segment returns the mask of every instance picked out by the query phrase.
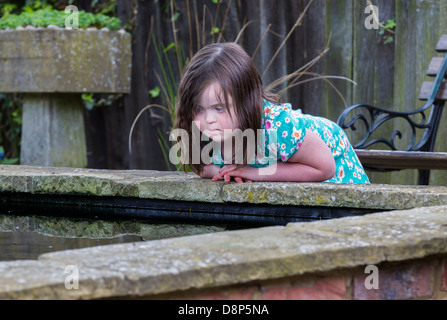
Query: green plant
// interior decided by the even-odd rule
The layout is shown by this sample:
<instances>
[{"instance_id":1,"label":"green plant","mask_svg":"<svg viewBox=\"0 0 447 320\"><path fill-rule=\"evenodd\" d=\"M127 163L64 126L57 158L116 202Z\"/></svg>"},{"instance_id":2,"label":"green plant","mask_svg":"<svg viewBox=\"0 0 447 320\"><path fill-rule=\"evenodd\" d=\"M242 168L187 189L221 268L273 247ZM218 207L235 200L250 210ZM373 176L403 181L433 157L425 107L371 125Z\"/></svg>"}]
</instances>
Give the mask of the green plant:
<instances>
[{"instance_id":1,"label":"green plant","mask_svg":"<svg viewBox=\"0 0 447 320\"><path fill-rule=\"evenodd\" d=\"M114 101L122 97L122 94L101 94L87 93L83 93L81 96L84 105L87 110L91 110L95 107L107 106L111 105Z\"/></svg>"},{"instance_id":2,"label":"green plant","mask_svg":"<svg viewBox=\"0 0 447 320\"><path fill-rule=\"evenodd\" d=\"M94 12L109 16L116 16L117 4L117 0L110 0L106 2L102 3L98 0L92 0L91 5L92 8Z\"/></svg>"},{"instance_id":3,"label":"green plant","mask_svg":"<svg viewBox=\"0 0 447 320\"><path fill-rule=\"evenodd\" d=\"M18 164L20 155L21 132L22 120L22 106L21 101L17 96L10 94L0 94L0 164Z\"/></svg>"},{"instance_id":4,"label":"green plant","mask_svg":"<svg viewBox=\"0 0 447 320\"><path fill-rule=\"evenodd\" d=\"M381 23L380 26L379 34L383 37L383 43L386 44L391 43L394 41L394 37L396 25L395 18L391 19L388 19L386 23L384 22Z\"/></svg>"},{"instance_id":5,"label":"green plant","mask_svg":"<svg viewBox=\"0 0 447 320\"><path fill-rule=\"evenodd\" d=\"M38 7L26 6L22 8L22 12L18 14L11 13L12 7L7 7L4 12L2 17L0 19L0 29L23 27L29 26L40 27L47 27L50 25L54 25L62 28L65 27L65 21L68 15L63 11L53 9L51 5L43 5L43 7ZM105 27L115 31L120 28L121 23L119 19L115 17L111 17L100 13L96 14L79 11L79 28L84 29L90 27L94 27L101 28Z\"/></svg>"}]
</instances>

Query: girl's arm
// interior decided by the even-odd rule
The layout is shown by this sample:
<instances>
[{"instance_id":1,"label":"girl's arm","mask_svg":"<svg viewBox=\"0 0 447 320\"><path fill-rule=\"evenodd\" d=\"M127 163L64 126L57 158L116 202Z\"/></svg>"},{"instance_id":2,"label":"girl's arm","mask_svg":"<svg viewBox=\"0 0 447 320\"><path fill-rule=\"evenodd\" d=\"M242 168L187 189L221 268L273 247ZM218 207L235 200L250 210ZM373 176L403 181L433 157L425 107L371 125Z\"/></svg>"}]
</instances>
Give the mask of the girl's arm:
<instances>
[{"instance_id":1,"label":"girl's arm","mask_svg":"<svg viewBox=\"0 0 447 320\"><path fill-rule=\"evenodd\" d=\"M295 181L309 181L307 182L325 181L330 179L335 175L336 167L335 161L331 150L321 138L316 134L310 130L307 130L304 140L299 150L289 159L287 164L292 164L297 166L296 169L301 170L300 177L301 179ZM296 175L295 170L293 170L288 173Z\"/></svg>"},{"instance_id":2,"label":"girl's arm","mask_svg":"<svg viewBox=\"0 0 447 320\"><path fill-rule=\"evenodd\" d=\"M237 171L233 171L236 166L226 166L219 170L218 176L223 176L223 179L228 183L233 176L237 182L236 177L255 181L290 182L319 182L331 179L335 174L336 168L334 159L330 149L316 134L308 130L300 148L286 163L278 162L276 165L276 171L270 175L260 175L259 169L247 166Z\"/></svg>"}]
</instances>

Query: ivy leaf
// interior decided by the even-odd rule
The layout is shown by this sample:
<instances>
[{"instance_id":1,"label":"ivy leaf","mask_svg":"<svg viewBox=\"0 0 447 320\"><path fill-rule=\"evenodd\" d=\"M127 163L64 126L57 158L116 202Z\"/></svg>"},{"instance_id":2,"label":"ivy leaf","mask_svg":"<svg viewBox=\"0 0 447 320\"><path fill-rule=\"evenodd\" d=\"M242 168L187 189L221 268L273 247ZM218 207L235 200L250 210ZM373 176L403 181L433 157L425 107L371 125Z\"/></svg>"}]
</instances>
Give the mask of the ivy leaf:
<instances>
[{"instance_id":1,"label":"ivy leaf","mask_svg":"<svg viewBox=\"0 0 447 320\"><path fill-rule=\"evenodd\" d=\"M160 87L156 86L154 89L150 90L149 89L149 94L150 94L152 98L156 98L160 96L161 91Z\"/></svg>"},{"instance_id":2,"label":"ivy leaf","mask_svg":"<svg viewBox=\"0 0 447 320\"><path fill-rule=\"evenodd\" d=\"M384 42L384 44L392 43L394 40L394 38L392 37L388 37Z\"/></svg>"},{"instance_id":3,"label":"ivy leaf","mask_svg":"<svg viewBox=\"0 0 447 320\"><path fill-rule=\"evenodd\" d=\"M388 20L386 25L383 27L386 29L392 29L396 27L396 23L395 23L394 19L389 19L391 20Z\"/></svg>"},{"instance_id":4,"label":"ivy leaf","mask_svg":"<svg viewBox=\"0 0 447 320\"><path fill-rule=\"evenodd\" d=\"M220 31L221 30L217 27L213 27L210 33L212 35L218 34Z\"/></svg>"},{"instance_id":5,"label":"ivy leaf","mask_svg":"<svg viewBox=\"0 0 447 320\"><path fill-rule=\"evenodd\" d=\"M88 93L90 94L84 93L83 92L82 96L81 96L85 106L87 109L88 110L92 110L95 105L95 101L93 97L93 93Z\"/></svg>"}]
</instances>

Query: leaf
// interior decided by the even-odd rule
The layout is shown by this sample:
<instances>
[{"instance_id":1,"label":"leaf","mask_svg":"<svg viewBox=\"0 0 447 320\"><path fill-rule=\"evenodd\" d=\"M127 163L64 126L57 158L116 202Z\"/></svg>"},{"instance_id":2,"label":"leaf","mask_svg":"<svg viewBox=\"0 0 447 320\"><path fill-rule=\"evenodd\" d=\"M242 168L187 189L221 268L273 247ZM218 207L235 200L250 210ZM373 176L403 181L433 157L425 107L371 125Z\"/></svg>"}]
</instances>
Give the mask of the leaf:
<instances>
[{"instance_id":1,"label":"leaf","mask_svg":"<svg viewBox=\"0 0 447 320\"><path fill-rule=\"evenodd\" d=\"M32 14L34 11L32 7L30 6L25 6L22 10L27 13L30 14Z\"/></svg>"},{"instance_id":2,"label":"leaf","mask_svg":"<svg viewBox=\"0 0 447 320\"><path fill-rule=\"evenodd\" d=\"M7 165L11 165L18 164L19 162L19 158L12 158L10 159L4 159L0 160L0 164Z\"/></svg>"},{"instance_id":3,"label":"leaf","mask_svg":"<svg viewBox=\"0 0 447 320\"><path fill-rule=\"evenodd\" d=\"M384 42L384 44L392 43L394 40L394 38L392 37L388 37Z\"/></svg>"},{"instance_id":4,"label":"leaf","mask_svg":"<svg viewBox=\"0 0 447 320\"><path fill-rule=\"evenodd\" d=\"M395 23L394 19L389 19L391 20L388 20L386 25L383 27L386 29L392 29L396 27L396 23Z\"/></svg>"},{"instance_id":5,"label":"leaf","mask_svg":"<svg viewBox=\"0 0 447 320\"><path fill-rule=\"evenodd\" d=\"M83 93L82 96L82 100L85 102L94 102L93 95L93 93Z\"/></svg>"},{"instance_id":6,"label":"leaf","mask_svg":"<svg viewBox=\"0 0 447 320\"><path fill-rule=\"evenodd\" d=\"M176 12L172 18L170 19L175 22L179 18L180 14L180 12Z\"/></svg>"},{"instance_id":7,"label":"leaf","mask_svg":"<svg viewBox=\"0 0 447 320\"><path fill-rule=\"evenodd\" d=\"M40 0L36 0L34 3L33 7L34 9L38 9L43 6L42 5L42 4Z\"/></svg>"},{"instance_id":8,"label":"leaf","mask_svg":"<svg viewBox=\"0 0 447 320\"><path fill-rule=\"evenodd\" d=\"M150 90L149 89L149 94L150 94L152 98L156 98L160 96L161 91L160 87L156 86L154 89Z\"/></svg>"},{"instance_id":9,"label":"leaf","mask_svg":"<svg viewBox=\"0 0 447 320\"><path fill-rule=\"evenodd\" d=\"M175 47L175 43L173 43L169 44L166 48L164 48L163 52L165 53L169 51L170 50Z\"/></svg>"},{"instance_id":10,"label":"leaf","mask_svg":"<svg viewBox=\"0 0 447 320\"><path fill-rule=\"evenodd\" d=\"M210 33L210 35L218 34L220 31L221 30L217 27L213 27Z\"/></svg>"},{"instance_id":11,"label":"leaf","mask_svg":"<svg viewBox=\"0 0 447 320\"><path fill-rule=\"evenodd\" d=\"M92 110L95 105L95 101L93 97L93 93L83 93L81 96L85 106L87 109L88 110Z\"/></svg>"}]
</instances>

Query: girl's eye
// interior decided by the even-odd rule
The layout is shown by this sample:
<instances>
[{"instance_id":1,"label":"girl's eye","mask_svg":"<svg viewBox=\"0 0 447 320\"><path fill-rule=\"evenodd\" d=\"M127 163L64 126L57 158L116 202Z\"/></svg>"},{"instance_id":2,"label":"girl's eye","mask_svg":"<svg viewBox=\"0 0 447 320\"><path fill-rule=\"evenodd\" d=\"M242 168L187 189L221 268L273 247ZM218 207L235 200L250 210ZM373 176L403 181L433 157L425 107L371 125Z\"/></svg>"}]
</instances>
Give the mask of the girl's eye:
<instances>
[{"instance_id":1,"label":"girl's eye","mask_svg":"<svg viewBox=\"0 0 447 320\"><path fill-rule=\"evenodd\" d=\"M201 107L196 107L196 111L197 113L201 113L203 110L203 108Z\"/></svg>"},{"instance_id":2,"label":"girl's eye","mask_svg":"<svg viewBox=\"0 0 447 320\"><path fill-rule=\"evenodd\" d=\"M224 112L224 108L220 106L216 106L215 109L217 112Z\"/></svg>"}]
</instances>

